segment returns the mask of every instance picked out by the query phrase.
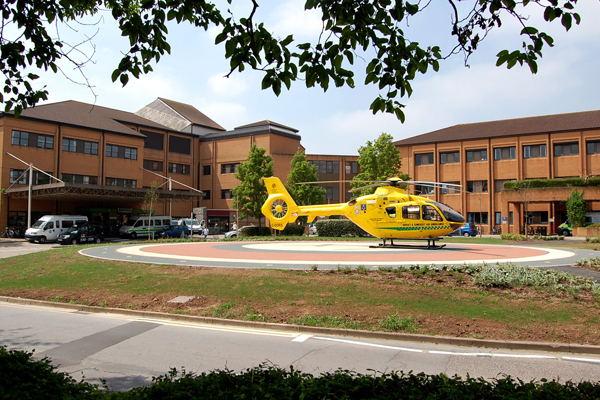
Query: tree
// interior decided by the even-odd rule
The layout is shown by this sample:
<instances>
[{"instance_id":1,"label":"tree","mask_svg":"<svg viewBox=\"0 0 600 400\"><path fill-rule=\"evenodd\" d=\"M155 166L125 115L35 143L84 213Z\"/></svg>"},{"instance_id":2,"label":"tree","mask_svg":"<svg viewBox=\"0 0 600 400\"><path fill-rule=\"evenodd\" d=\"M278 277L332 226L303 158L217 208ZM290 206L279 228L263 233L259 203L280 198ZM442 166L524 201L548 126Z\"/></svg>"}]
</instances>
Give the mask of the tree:
<instances>
[{"instance_id":1,"label":"tree","mask_svg":"<svg viewBox=\"0 0 600 400\"><path fill-rule=\"evenodd\" d=\"M232 190L233 196L233 206L241 212L241 219L250 216L258 220L259 229L261 226L262 215L261 208L267 198L267 190L261 178L273 176L273 159L271 155L266 155L266 150L253 144L250 150L247 161L239 164L234 177L239 180L240 184Z\"/></svg>"},{"instance_id":2,"label":"tree","mask_svg":"<svg viewBox=\"0 0 600 400\"><path fill-rule=\"evenodd\" d=\"M157 182L153 180L150 188L146 191L143 205L143 209L148 212L148 240L152 239L151 238L151 230L152 222L151 217L154 210L154 205L159 201L160 197L158 190L159 186Z\"/></svg>"},{"instance_id":3,"label":"tree","mask_svg":"<svg viewBox=\"0 0 600 400\"><path fill-rule=\"evenodd\" d=\"M579 227L584 226L585 221L585 217L587 210L586 206L586 202L583 197L583 192L578 192L575 188L571 194L571 195L567 197L567 215L573 227Z\"/></svg>"},{"instance_id":4,"label":"tree","mask_svg":"<svg viewBox=\"0 0 600 400\"><path fill-rule=\"evenodd\" d=\"M409 176L401 172L402 163L399 150L393 143L393 137L386 133L382 133L374 142L368 141L366 145L359 148L359 157L358 161L360 168L360 173L354 177L354 180L361 181L384 181L394 177L398 177L403 180L410 180ZM362 190L354 192L357 197L373 193L375 188L366 188ZM365 182L354 182L350 185L354 188L365 186Z\"/></svg>"},{"instance_id":5,"label":"tree","mask_svg":"<svg viewBox=\"0 0 600 400\"><path fill-rule=\"evenodd\" d=\"M137 78L152 71L152 65L171 50L166 35L168 21L185 22L206 30L213 27L220 29L215 43L224 43L225 58L229 60L231 73L249 68L263 72L262 89L271 88L277 96L283 85L289 89L294 81L303 81L307 87L319 86L326 91L330 85L355 87L353 66L356 58L365 59L365 85L377 85L380 92L370 105L371 111L393 113L404 122L403 105L395 99L410 96L413 90L411 84L417 73L424 74L431 68L437 72L440 60L461 52L466 62L490 31L501 26L506 19L514 19L522 28L523 48L498 52L496 65L511 68L517 64L528 65L532 73L537 73L537 61L546 45L553 46L553 38L529 24L530 16L543 14L544 21L559 21L567 31L582 18L573 10L578 0L548 0L516 1L481 0L473 2L471 6L459 4L454 0L444 3L450 16L450 34L456 38L455 47L442 53L440 46L421 47L418 42L404 33L403 26L427 7L436 5L386 0L305 0L305 10L319 10L322 15L323 26L321 34L311 42L295 43L292 35L277 37L258 18L256 13L260 0L253 0L249 14L238 19L209 1L193 0L73 0L68 2L56 0L8 0L0 3L4 29L0 32L1 68L5 78L4 92L0 97L8 112L13 106L16 114L48 97L45 88L34 88L34 81L40 77L32 69L59 71L58 60L67 59L84 77L83 68L93 55L85 55L81 61L77 58L80 44L89 42L90 38L84 37L74 45L49 35L50 27L77 22L82 16L94 16L106 8L118 23L121 35L129 39L129 48L112 74L112 79L126 85L131 76Z\"/></svg>"},{"instance_id":6,"label":"tree","mask_svg":"<svg viewBox=\"0 0 600 400\"><path fill-rule=\"evenodd\" d=\"M327 191L317 184L297 184L301 182L314 182L318 181L317 170L317 165L310 165L306 159L304 151L298 149L291 162L291 170L287 177L287 190L298 205L313 205L322 202Z\"/></svg>"}]
</instances>

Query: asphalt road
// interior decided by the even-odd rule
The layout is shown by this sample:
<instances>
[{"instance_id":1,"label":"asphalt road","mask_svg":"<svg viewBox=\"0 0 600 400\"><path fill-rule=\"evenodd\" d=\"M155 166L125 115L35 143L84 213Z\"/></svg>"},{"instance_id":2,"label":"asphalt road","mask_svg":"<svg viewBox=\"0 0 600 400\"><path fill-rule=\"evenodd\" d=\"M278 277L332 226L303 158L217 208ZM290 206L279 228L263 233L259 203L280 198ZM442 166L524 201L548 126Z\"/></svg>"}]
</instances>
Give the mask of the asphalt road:
<instances>
[{"instance_id":1,"label":"asphalt road","mask_svg":"<svg viewBox=\"0 0 600 400\"><path fill-rule=\"evenodd\" d=\"M506 374L527 381L545 378L566 381L597 380L600 375L600 355L486 349L324 335L319 333L307 334L144 318L109 314L93 314L66 309L19 305L0 302L0 344L10 349L34 350L37 357L47 356L61 370L69 373L78 380L84 377L87 382L97 383L103 378L111 390L124 390L150 383L151 377L167 373L172 368L198 373L227 368L236 372L265 363L285 368L292 366L298 370L316 375L341 368L368 374L378 371L399 371L419 373L469 376L490 379Z\"/></svg>"}]
</instances>

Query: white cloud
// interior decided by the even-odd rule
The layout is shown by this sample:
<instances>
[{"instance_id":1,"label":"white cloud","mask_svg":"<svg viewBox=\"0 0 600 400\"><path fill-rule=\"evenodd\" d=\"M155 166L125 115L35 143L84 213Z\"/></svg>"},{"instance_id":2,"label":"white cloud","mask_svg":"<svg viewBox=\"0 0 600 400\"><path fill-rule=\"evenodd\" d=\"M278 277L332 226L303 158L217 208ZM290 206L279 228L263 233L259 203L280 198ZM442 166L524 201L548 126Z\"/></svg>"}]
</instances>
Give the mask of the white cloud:
<instances>
[{"instance_id":1,"label":"white cloud","mask_svg":"<svg viewBox=\"0 0 600 400\"><path fill-rule=\"evenodd\" d=\"M270 21L268 29L273 29L275 33L281 35L282 37L292 33L296 36L303 37L309 37L313 39L317 38L321 31L322 27L322 23L320 13L314 10L304 10L305 0L288 0L290 1L277 3L277 6L273 7L273 11L269 16Z\"/></svg>"},{"instance_id":2,"label":"white cloud","mask_svg":"<svg viewBox=\"0 0 600 400\"><path fill-rule=\"evenodd\" d=\"M207 80L207 87L216 95L226 97L236 97L241 95L248 89L248 85L245 80L238 74L233 74L226 78L227 72L220 72L213 75Z\"/></svg>"},{"instance_id":3,"label":"white cloud","mask_svg":"<svg viewBox=\"0 0 600 400\"><path fill-rule=\"evenodd\" d=\"M254 122L254 117L250 116L245 106L239 103L231 102L217 102L212 99L203 98L199 98L194 100L191 104L203 113L223 127L228 130L232 130L236 127Z\"/></svg>"}]
</instances>

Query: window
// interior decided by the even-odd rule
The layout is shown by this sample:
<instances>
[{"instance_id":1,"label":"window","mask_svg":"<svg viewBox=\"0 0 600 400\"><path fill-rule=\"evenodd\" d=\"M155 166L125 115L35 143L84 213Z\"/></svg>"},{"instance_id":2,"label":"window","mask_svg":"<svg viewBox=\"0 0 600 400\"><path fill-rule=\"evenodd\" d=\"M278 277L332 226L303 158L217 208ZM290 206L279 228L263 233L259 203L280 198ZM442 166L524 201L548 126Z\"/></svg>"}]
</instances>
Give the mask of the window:
<instances>
[{"instance_id":1,"label":"window","mask_svg":"<svg viewBox=\"0 0 600 400\"><path fill-rule=\"evenodd\" d=\"M83 184L92 185L97 185L98 183L98 178L95 176L82 176L82 182Z\"/></svg>"},{"instance_id":2,"label":"window","mask_svg":"<svg viewBox=\"0 0 600 400\"><path fill-rule=\"evenodd\" d=\"M211 175L211 165L204 165L203 168L203 175Z\"/></svg>"},{"instance_id":3,"label":"window","mask_svg":"<svg viewBox=\"0 0 600 400\"><path fill-rule=\"evenodd\" d=\"M144 134L146 137L144 140L144 148L152 149L157 150L163 150L164 146L164 135L160 133L153 132L141 130L140 133Z\"/></svg>"},{"instance_id":4,"label":"window","mask_svg":"<svg viewBox=\"0 0 600 400\"><path fill-rule=\"evenodd\" d=\"M84 154L87 154L98 155L98 143L96 142L91 142L85 141L84 144Z\"/></svg>"},{"instance_id":5,"label":"window","mask_svg":"<svg viewBox=\"0 0 600 400\"><path fill-rule=\"evenodd\" d=\"M137 160L137 149L135 148L130 148L126 147L124 150L124 158L127 159Z\"/></svg>"},{"instance_id":6,"label":"window","mask_svg":"<svg viewBox=\"0 0 600 400\"><path fill-rule=\"evenodd\" d=\"M569 156L575 155L579 155L579 143L577 142L573 142L571 143L567 143L555 144L554 147L554 157Z\"/></svg>"},{"instance_id":7,"label":"window","mask_svg":"<svg viewBox=\"0 0 600 400\"><path fill-rule=\"evenodd\" d=\"M402 209L402 218L407 219L420 219L420 207L417 205L413 206L403 206Z\"/></svg>"},{"instance_id":8,"label":"window","mask_svg":"<svg viewBox=\"0 0 600 400\"><path fill-rule=\"evenodd\" d=\"M440 164L460 163L460 155L459 151L454 151L452 152L441 152L440 155Z\"/></svg>"},{"instance_id":9,"label":"window","mask_svg":"<svg viewBox=\"0 0 600 400\"><path fill-rule=\"evenodd\" d=\"M37 146L38 148L49 149L53 149L54 137L52 136L42 135L38 135L37 142Z\"/></svg>"},{"instance_id":10,"label":"window","mask_svg":"<svg viewBox=\"0 0 600 400\"><path fill-rule=\"evenodd\" d=\"M434 194L434 188L433 186L423 185L415 185L415 192L418 196L419 194L424 195L430 195Z\"/></svg>"},{"instance_id":11,"label":"window","mask_svg":"<svg viewBox=\"0 0 600 400\"><path fill-rule=\"evenodd\" d=\"M488 213L486 212L480 212L482 213L476 212L472 212L474 213L469 213L467 214L467 218L468 222L472 223L485 225L488 224Z\"/></svg>"},{"instance_id":12,"label":"window","mask_svg":"<svg viewBox=\"0 0 600 400\"><path fill-rule=\"evenodd\" d=\"M12 140L11 144L14 145L25 146L29 146L29 133L20 131L13 130L12 133Z\"/></svg>"},{"instance_id":13,"label":"window","mask_svg":"<svg viewBox=\"0 0 600 400\"><path fill-rule=\"evenodd\" d=\"M137 180L129 179L123 179L123 187L126 188L136 188L137 186Z\"/></svg>"},{"instance_id":14,"label":"window","mask_svg":"<svg viewBox=\"0 0 600 400\"><path fill-rule=\"evenodd\" d=\"M548 212L546 211L542 211L540 212L530 212L526 215L528 216L527 220L527 224L548 224ZM525 224L525 219L523 221Z\"/></svg>"},{"instance_id":15,"label":"window","mask_svg":"<svg viewBox=\"0 0 600 400\"><path fill-rule=\"evenodd\" d=\"M516 159L516 148L517 147L513 146L511 147L494 148L494 160L501 160Z\"/></svg>"},{"instance_id":16,"label":"window","mask_svg":"<svg viewBox=\"0 0 600 400\"><path fill-rule=\"evenodd\" d=\"M389 217L392 218L396 218L396 207L387 207L385 210Z\"/></svg>"},{"instance_id":17,"label":"window","mask_svg":"<svg viewBox=\"0 0 600 400\"><path fill-rule=\"evenodd\" d=\"M539 145L527 145L523 146L523 158L537 158L546 157L546 144L541 144Z\"/></svg>"},{"instance_id":18,"label":"window","mask_svg":"<svg viewBox=\"0 0 600 400\"><path fill-rule=\"evenodd\" d=\"M237 171L237 165L238 167L239 163L233 163L231 164L221 164L221 174L225 174L236 173Z\"/></svg>"},{"instance_id":19,"label":"window","mask_svg":"<svg viewBox=\"0 0 600 400\"><path fill-rule=\"evenodd\" d=\"M427 153L423 154L416 154L415 157L415 164L416 166L425 165L429 165L433 164L434 160L433 153Z\"/></svg>"},{"instance_id":20,"label":"window","mask_svg":"<svg viewBox=\"0 0 600 400\"><path fill-rule=\"evenodd\" d=\"M143 168L147 170L154 171L158 171L162 172L163 170L163 162L159 161L149 160L143 160Z\"/></svg>"},{"instance_id":21,"label":"window","mask_svg":"<svg viewBox=\"0 0 600 400\"><path fill-rule=\"evenodd\" d=\"M191 154L191 141L190 139L174 136L169 136L169 152L183 154Z\"/></svg>"},{"instance_id":22,"label":"window","mask_svg":"<svg viewBox=\"0 0 600 400\"><path fill-rule=\"evenodd\" d=\"M65 182L66 183L75 183L75 175L73 174L67 174L63 173L62 175L61 173L61 180Z\"/></svg>"},{"instance_id":23,"label":"window","mask_svg":"<svg viewBox=\"0 0 600 400\"><path fill-rule=\"evenodd\" d=\"M50 176L38 171L34 171L34 180L36 185L48 184L52 182ZM46 173L50 174L50 171Z\"/></svg>"},{"instance_id":24,"label":"window","mask_svg":"<svg viewBox=\"0 0 600 400\"><path fill-rule=\"evenodd\" d=\"M359 166L358 162L354 161L356 162L346 162L345 166L345 170L346 174L358 174Z\"/></svg>"},{"instance_id":25,"label":"window","mask_svg":"<svg viewBox=\"0 0 600 400\"><path fill-rule=\"evenodd\" d=\"M458 194L460 193L460 189L459 187L449 186L445 186L442 184L441 190L441 194ZM455 185L459 185L461 183L457 182L446 182L449 184Z\"/></svg>"},{"instance_id":26,"label":"window","mask_svg":"<svg viewBox=\"0 0 600 400\"><path fill-rule=\"evenodd\" d=\"M487 180L484 180L480 181L467 181L467 191L471 193L487 193L488 191L488 182Z\"/></svg>"},{"instance_id":27,"label":"window","mask_svg":"<svg viewBox=\"0 0 600 400\"><path fill-rule=\"evenodd\" d=\"M497 193L501 192L503 189L504 183L507 182L514 181L516 180L512 180L508 179L510 180L495 180L494 183L494 192Z\"/></svg>"},{"instance_id":28,"label":"window","mask_svg":"<svg viewBox=\"0 0 600 400\"><path fill-rule=\"evenodd\" d=\"M325 198L326 201L339 201L339 188L337 187L325 187L326 191Z\"/></svg>"},{"instance_id":29,"label":"window","mask_svg":"<svg viewBox=\"0 0 600 400\"><path fill-rule=\"evenodd\" d=\"M594 141L587 141L587 154L589 155L596 154L600 154L600 140L596 140Z\"/></svg>"},{"instance_id":30,"label":"window","mask_svg":"<svg viewBox=\"0 0 600 400\"><path fill-rule=\"evenodd\" d=\"M112 186L116 187L117 185L117 179L115 178L105 178L105 186Z\"/></svg>"},{"instance_id":31,"label":"window","mask_svg":"<svg viewBox=\"0 0 600 400\"><path fill-rule=\"evenodd\" d=\"M442 218L438 211L433 206L429 205L424 205L423 208L423 219L425 220L438 221L442 221Z\"/></svg>"},{"instance_id":32,"label":"window","mask_svg":"<svg viewBox=\"0 0 600 400\"><path fill-rule=\"evenodd\" d=\"M75 139L63 138L62 143L62 150L68 152L76 152L77 150L77 142Z\"/></svg>"},{"instance_id":33,"label":"window","mask_svg":"<svg viewBox=\"0 0 600 400\"><path fill-rule=\"evenodd\" d=\"M204 190L203 193L203 199L206 200L210 200L211 192L210 190Z\"/></svg>"},{"instance_id":34,"label":"window","mask_svg":"<svg viewBox=\"0 0 600 400\"><path fill-rule=\"evenodd\" d=\"M472 162L487 161L487 149L481 149L479 150L467 150L466 153L467 160L465 161L468 163Z\"/></svg>"},{"instance_id":35,"label":"window","mask_svg":"<svg viewBox=\"0 0 600 400\"><path fill-rule=\"evenodd\" d=\"M16 169L11 169L10 172L10 183L24 184L28 184L28 171Z\"/></svg>"},{"instance_id":36,"label":"window","mask_svg":"<svg viewBox=\"0 0 600 400\"><path fill-rule=\"evenodd\" d=\"M190 173L190 169L189 165L171 163L170 162L168 172L182 174L188 174Z\"/></svg>"},{"instance_id":37,"label":"window","mask_svg":"<svg viewBox=\"0 0 600 400\"><path fill-rule=\"evenodd\" d=\"M221 190L221 199L232 199L232 194L231 190L227 189L223 189L225 190Z\"/></svg>"},{"instance_id":38,"label":"window","mask_svg":"<svg viewBox=\"0 0 600 400\"><path fill-rule=\"evenodd\" d=\"M502 223L501 212L495 212L495 225L501 225Z\"/></svg>"},{"instance_id":39,"label":"window","mask_svg":"<svg viewBox=\"0 0 600 400\"><path fill-rule=\"evenodd\" d=\"M106 145L106 156L109 157L117 158L118 156L118 146L112 145Z\"/></svg>"}]
</instances>

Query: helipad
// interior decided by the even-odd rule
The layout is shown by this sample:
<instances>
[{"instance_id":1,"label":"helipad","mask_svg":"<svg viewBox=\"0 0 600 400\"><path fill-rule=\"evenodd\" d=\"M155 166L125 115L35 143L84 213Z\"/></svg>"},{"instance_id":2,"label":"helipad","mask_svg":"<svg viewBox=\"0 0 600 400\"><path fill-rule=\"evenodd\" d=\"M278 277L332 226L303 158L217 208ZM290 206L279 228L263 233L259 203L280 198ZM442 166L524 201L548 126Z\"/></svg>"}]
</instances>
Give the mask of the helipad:
<instances>
[{"instance_id":1,"label":"helipad","mask_svg":"<svg viewBox=\"0 0 600 400\"><path fill-rule=\"evenodd\" d=\"M324 268L333 268L339 266L357 266L361 265L370 267L406 265L508 263L533 266L571 265L578 259L595 257L595 252L583 250L565 250L552 248L516 245L497 245L450 243L442 249L434 250L397 248L369 248L375 242L317 242L313 241L283 242L243 242L193 242L93 247L81 250L80 254L103 259L137 262L215 267L308 269L315 265Z\"/></svg>"}]
</instances>

